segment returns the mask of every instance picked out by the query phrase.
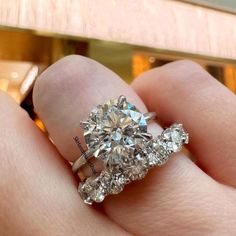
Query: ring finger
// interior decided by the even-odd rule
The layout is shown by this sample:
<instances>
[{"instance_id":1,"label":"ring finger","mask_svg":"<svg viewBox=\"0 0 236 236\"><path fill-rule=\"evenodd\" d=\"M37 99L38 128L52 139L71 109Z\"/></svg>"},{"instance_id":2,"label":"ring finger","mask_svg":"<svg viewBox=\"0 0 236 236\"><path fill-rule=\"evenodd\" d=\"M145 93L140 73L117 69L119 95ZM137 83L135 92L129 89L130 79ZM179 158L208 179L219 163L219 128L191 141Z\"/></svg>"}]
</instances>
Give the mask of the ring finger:
<instances>
[{"instance_id":1,"label":"ring finger","mask_svg":"<svg viewBox=\"0 0 236 236\"><path fill-rule=\"evenodd\" d=\"M205 227L203 223L206 219L211 224L214 219L210 210L211 204L204 208L201 206L205 203L199 199L199 195L204 201L218 191L218 185L193 164L184 154L179 154L166 165L160 168L155 169L142 181L134 183L127 187L125 191L118 195L107 199L104 204L104 208L107 214L127 230L135 234L139 234L158 233L163 234L168 231L183 233L185 229L185 223L192 214L194 223L199 230ZM36 84L34 91L34 103L36 111L45 124L51 138L60 152L67 160L74 161L80 154L72 137L79 136L80 140L84 140L79 126L80 120L84 120L93 107L110 99L115 98L122 94L142 112L146 112L145 106L135 92L115 74L95 61L78 56L71 56L63 59L52 66L41 75ZM162 130L157 125L153 125L151 132L156 133ZM171 224L171 222L178 220L178 224ZM167 223L171 227L166 228Z\"/></svg>"}]
</instances>

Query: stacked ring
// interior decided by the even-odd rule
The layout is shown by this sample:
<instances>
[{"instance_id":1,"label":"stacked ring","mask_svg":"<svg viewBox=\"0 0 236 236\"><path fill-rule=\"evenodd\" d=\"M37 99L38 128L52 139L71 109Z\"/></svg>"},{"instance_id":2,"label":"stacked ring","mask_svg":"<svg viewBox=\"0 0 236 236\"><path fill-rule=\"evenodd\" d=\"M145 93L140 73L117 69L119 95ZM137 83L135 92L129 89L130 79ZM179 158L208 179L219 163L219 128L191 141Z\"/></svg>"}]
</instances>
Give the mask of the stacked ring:
<instances>
[{"instance_id":1,"label":"stacked ring","mask_svg":"<svg viewBox=\"0 0 236 236\"><path fill-rule=\"evenodd\" d=\"M147 125L149 121L155 118L155 113L151 112L143 114L132 104L128 102L125 96L121 96L117 99L112 99L105 103L99 105L92 110L87 120L82 122L81 125L84 131L84 137L88 150L83 153L73 164L72 169L75 173L79 172L82 166L86 165L92 156L99 159L104 163L104 169L99 173L95 173L81 182L78 189L81 197L85 203L90 204L94 202L102 202L107 195L120 193L123 189L125 185L133 181L144 178L150 169L155 166L159 166L165 164L169 158L171 153L180 151L183 145L188 143L188 135L184 130L182 124L174 124L165 130L157 137L153 137L147 130Z\"/></svg>"}]
</instances>

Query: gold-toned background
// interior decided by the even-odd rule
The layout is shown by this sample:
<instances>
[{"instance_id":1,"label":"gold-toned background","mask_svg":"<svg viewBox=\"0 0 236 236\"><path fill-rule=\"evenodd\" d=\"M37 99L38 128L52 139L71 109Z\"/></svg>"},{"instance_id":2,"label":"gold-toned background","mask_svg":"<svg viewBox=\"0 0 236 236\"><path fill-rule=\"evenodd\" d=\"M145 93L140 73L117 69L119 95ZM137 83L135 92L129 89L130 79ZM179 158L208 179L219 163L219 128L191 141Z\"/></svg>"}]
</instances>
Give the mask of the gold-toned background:
<instances>
[{"instance_id":1,"label":"gold-toned background","mask_svg":"<svg viewBox=\"0 0 236 236\"><path fill-rule=\"evenodd\" d=\"M236 14L197 5L172 0L112 1L100 0L96 1L74 0L64 0L60 1L52 0L30 0L26 1L18 0L0 1L0 89L10 94L21 106L27 110L33 119L38 119L34 113L31 96L33 84L38 74L57 60L69 54L75 54L87 56L96 60L113 70L129 83L142 72L178 59L191 59L203 66L208 72L234 92L236 91Z\"/></svg>"}]
</instances>

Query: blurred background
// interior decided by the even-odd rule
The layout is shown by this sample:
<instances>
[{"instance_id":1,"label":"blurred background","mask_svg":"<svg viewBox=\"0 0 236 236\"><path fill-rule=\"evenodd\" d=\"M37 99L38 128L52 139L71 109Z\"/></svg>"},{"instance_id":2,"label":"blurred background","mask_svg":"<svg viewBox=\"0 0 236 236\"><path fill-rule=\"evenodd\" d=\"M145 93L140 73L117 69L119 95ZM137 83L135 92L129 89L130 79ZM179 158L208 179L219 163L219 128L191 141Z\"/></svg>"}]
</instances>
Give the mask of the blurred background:
<instances>
[{"instance_id":1,"label":"blurred background","mask_svg":"<svg viewBox=\"0 0 236 236\"><path fill-rule=\"evenodd\" d=\"M141 0L137 1L113 0L26 0L0 0L0 89L5 91L11 95L19 105L26 109L32 118L43 130L43 126L34 113L32 103L32 88L35 80L42 71L60 58L70 54L77 54L87 56L96 60L113 70L129 83L142 72L175 60L186 58L198 62L218 80L236 93L236 0L217 0L213 1L207 0L180 1L170 0Z\"/></svg>"}]
</instances>

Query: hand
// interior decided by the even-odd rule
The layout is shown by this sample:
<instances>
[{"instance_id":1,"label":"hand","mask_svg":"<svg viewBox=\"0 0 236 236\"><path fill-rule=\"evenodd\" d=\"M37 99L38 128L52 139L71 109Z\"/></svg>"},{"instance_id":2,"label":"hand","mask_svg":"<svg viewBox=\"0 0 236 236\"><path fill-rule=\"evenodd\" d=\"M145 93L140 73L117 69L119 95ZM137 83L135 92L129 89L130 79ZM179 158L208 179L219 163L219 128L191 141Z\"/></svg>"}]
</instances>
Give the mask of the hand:
<instances>
[{"instance_id":1,"label":"hand","mask_svg":"<svg viewBox=\"0 0 236 236\"><path fill-rule=\"evenodd\" d=\"M59 61L47 69L36 82L33 97L35 109L44 123L56 147L48 139L35 125L23 110L19 107L6 94L0 94L0 208L0 236L29 235L165 235L236 235L236 124L236 97L195 63L187 61L179 61L148 71L135 80L130 87L111 71L93 60L78 56L69 56ZM197 158L197 164L193 163L187 156L182 153L173 156L166 165L152 169L145 179L128 185L122 193L107 198L102 205L91 207L84 204L77 193L77 184L67 160L74 161L79 155L79 150L72 138L78 136L83 140L82 131L79 127L79 122L87 117L93 106L123 94L143 112L156 111L163 127L177 121L182 123L190 136L189 150ZM150 124L151 133L161 133L160 125Z\"/></svg>"}]
</instances>

